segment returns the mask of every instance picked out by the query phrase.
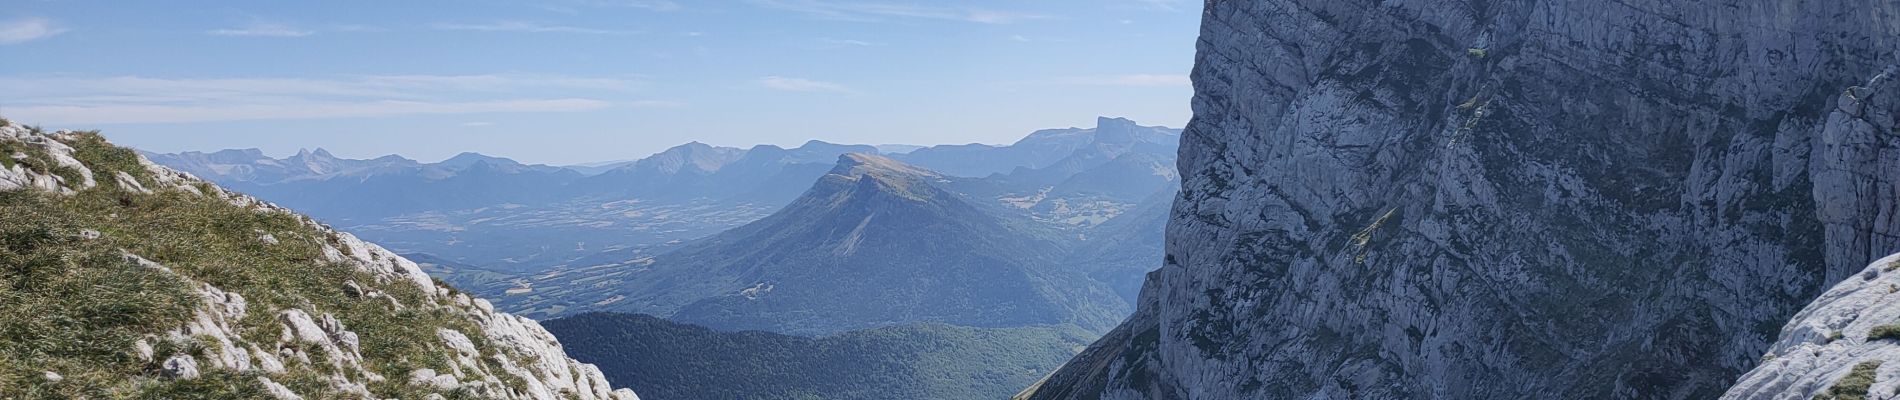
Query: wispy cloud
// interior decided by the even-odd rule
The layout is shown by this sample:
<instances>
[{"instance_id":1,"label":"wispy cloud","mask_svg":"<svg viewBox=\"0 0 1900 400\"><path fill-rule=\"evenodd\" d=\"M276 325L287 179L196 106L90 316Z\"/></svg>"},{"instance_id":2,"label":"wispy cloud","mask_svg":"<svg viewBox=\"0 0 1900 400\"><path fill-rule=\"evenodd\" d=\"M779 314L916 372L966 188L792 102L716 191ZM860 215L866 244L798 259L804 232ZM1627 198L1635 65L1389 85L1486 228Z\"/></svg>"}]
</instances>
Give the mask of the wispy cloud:
<instances>
[{"instance_id":1,"label":"wispy cloud","mask_svg":"<svg viewBox=\"0 0 1900 400\"><path fill-rule=\"evenodd\" d=\"M1188 0L1131 0L1137 8L1174 12L1180 12L1187 6Z\"/></svg>"},{"instance_id":2,"label":"wispy cloud","mask_svg":"<svg viewBox=\"0 0 1900 400\"><path fill-rule=\"evenodd\" d=\"M262 22L256 22L237 28L216 29L205 32L208 34L222 36L282 37L303 37L313 35L316 31L299 29L285 24Z\"/></svg>"},{"instance_id":3,"label":"wispy cloud","mask_svg":"<svg viewBox=\"0 0 1900 400\"><path fill-rule=\"evenodd\" d=\"M799 78L793 78L777 76L769 76L758 79L758 84L763 87L774 90L800 92L818 92L849 93L854 92L844 85L828 82Z\"/></svg>"},{"instance_id":4,"label":"wispy cloud","mask_svg":"<svg viewBox=\"0 0 1900 400\"><path fill-rule=\"evenodd\" d=\"M1064 85L1112 86L1147 87L1191 86L1191 79L1185 75L1163 74L1125 74L1123 75L1101 75L1065 77L1049 80L1048 83Z\"/></svg>"},{"instance_id":5,"label":"wispy cloud","mask_svg":"<svg viewBox=\"0 0 1900 400\"><path fill-rule=\"evenodd\" d=\"M819 43L835 47L843 47L847 46L864 47L879 46L882 44L863 40L849 39L820 38Z\"/></svg>"},{"instance_id":6,"label":"wispy cloud","mask_svg":"<svg viewBox=\"0 0 1900 400\"><path fill-rule=\"evenodd\" d=\"M366 33L373 32L385 32L389 29L381 27L366 25L346 24L344 25L337 25L330 28L329 30L340 32Z\"/></svg>"},{"instance_id":7,"label":"wispy cloud","mask_svg":"<svg viewBox=\"0 0 1900 400\"><path fill-rule=\"evenodd\" d=\"M513 112L568 112L596 110L609 107L659 107L648 101L611 102L598 97L621 98L639 83L627 79L521 75L382 75L311 79L244 78L240 79L167 79L132 77L83 78L0 78L0 91L12 95L6 111L10 117L47 123L158 123L281 119L378 117L402 115Z\"/></svg>"},{"instance_id":8,"label":"wispy cloud","mask_svg":"<svg viewBox=\"0 0 1900 400\"><path fill-rule=\"evenodd\" d=\"M474 122L467 122L459 124L459 126L466 127L484 127L496 125L493 122L477 121Z\"/></svg>"},{"instance_id":9,"label":"wispy cloud","mask_svg":"<svg viewBox=\"0 0 1900 400\"><path fill-rule=\"evenodd\" d=\"M521 112L568 112L598 110L609 107L613 103L589 99L531 99L515 100L459 102L434 102L385 100L365 102L304 102L269 104L231 104L200 106L178 105L145 105L123 104L84 106L34 106L9 108L9 113L22 119L60 124L169 123L252 120L380 117L404 115Z\"/></svg>"},{"instance_id":10,"label":"wispy cloud","mask_svg":"<svg viewBox=\"0 0 1900 400\"><path fill-rule=\"evenodd\" d=\"M665 100L640 100L636 101L617 103L619 105L636 108L677 108L687 106L687 103L677 101Z\"/></svg>"},{"instance_id":11,"label":"wispy cloud","mask_svg":"<svg viewBox=\"0 0 1900 400\"><path fill-rule=\"evenodd\" d=\"M619 7L643 9L655 11L675 11L683 8L681 5L673 1L665 0L585 0L581 2L586 5L601 7Z\"/></svg>"},{"instance_id":12,"label":"wispy cloud","mask_svg":"<svg viewBox=\"0 0 1900 400\"><path fill-rule=\"evenodd\" d=\"M500 22L476 24L456 23L439 23L431 25L431 28L439 30L501 32L552 33L627 35L642 33L638 31L588 28L559 25L552 25L533 22L517 21L500 21Z\"/></svg>"},{"instance_id":13,"label":"wispy cloud","mask_svg":"<svg viewBox=\"0 0 1900 400\"><path fill-rule=\"evenodd\" d=\"M906 4L834 1L823 0L752 0L753 5L794 12L820 18L859 21L876 21L893 18L929 19L994 24L1005 24L1023 21L1049 18L1045 15L973 8L963 8Z\"/></svg>"},{"instance_id":14,"label":"wispy cloud","mask_svg":"<svg viewBox=\"0 0 1900 400\"><path fill-rule=\"evenodd\" d=\"M16 44L48 38L66 32L65 28L59 26L52 21L44 18L27 18L18 20L6 21L0 21L0 44Z\"/></svg>"}]
</instances>

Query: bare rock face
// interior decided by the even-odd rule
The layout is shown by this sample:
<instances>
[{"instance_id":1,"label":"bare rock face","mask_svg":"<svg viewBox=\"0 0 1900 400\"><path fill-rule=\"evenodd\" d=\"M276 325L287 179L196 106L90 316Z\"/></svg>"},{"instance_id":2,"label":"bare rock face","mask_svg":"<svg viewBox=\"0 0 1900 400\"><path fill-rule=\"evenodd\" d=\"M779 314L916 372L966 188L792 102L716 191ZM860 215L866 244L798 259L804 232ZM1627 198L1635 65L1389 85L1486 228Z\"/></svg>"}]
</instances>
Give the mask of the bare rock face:
<instances>
[{"instance_id":1,"label":"bare rock face","mask_svg":"<svg viewBox=\"0 0 1900 400\"><path fill-rule=\"evenodd\" d=\"M1900 253L1874 262L1856 275L1846 278L1793 317L1762 359L1762 363L1747 374L1723 397L1729 399L1809 399L1833 389L1860 365L1876 365L1868 393L1883 398L1900 393ZM1856 238L1829 248L1834 251L1857 254L1870 248L1892 250L1900 223L1895 199L1900 192L1892 172L1900 168L1900 82L1891 68L1865 85L1851 88L1839 97L1820 138L1823 157L1816 157L1816 187L1821 201L1820 216L1829 223L1830 237Z\"/></svg>"},{"instance_id":2,"label":"bare rock face","mask_svg":"<svg viewBox=\"0 0 1900 400\"><path fill-rule=\"evenodd\" d=\"M1659 1L1252 0L1207 2L1195 75L1194 118L1183 137L1179 168L1184 182L1169 225L1165 267L1149 275L1136 315L1023 397L1096 399L1373 398L1712 398L1759 361L1785 320L1828 287L1898 248L1894 102L1881 100L1882 72L1898 62L1900 3L1888 1Z\"/></svg>"}]
</instances>

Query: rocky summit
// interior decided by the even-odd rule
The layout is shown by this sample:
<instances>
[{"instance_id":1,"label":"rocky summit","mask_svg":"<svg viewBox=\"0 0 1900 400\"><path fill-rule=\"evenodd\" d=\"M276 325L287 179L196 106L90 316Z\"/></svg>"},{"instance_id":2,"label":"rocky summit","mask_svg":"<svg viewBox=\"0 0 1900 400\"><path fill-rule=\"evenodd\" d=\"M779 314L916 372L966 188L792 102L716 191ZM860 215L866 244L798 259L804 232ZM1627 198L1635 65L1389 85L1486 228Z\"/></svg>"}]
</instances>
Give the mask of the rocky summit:
<instances>
[{"instance_id":1,"label":"rocky summit","mask_svg":"<svg viewBox=\"0 0 1900 400\"><path fill-rule=\"evenodd\" d=\"M434 281L413 262L284 209L152 163L131 150L113 146L95 132L46 132L0 119L0 266L0 365L0 398L359 398L638 399L630 390L612 388L599 369L567 357L558 341L534 321L497 311L489 304Z\"/></svg>"},{"instance_id":2,"label":"rocky summit","mask_svg":"<svg viewBox=\"0 0 1900 400\"><path fill-rule=\"evenodd\" d=\"M1433 398L1712 398L1723 395L1802 398L1827 379L1850 373L1880 376L1900 365L1856 369L1860 360L1829 352L1783 361L1799 345L1771 345L1786 322L1823 291L1896 249L1895 94L1889 79L1900 46L1899 3L1887 1L1652 1L1254 0L1207 2L1193 77L1195 117L1183 135L1179 168L1183 186L1171 214L1164 267L1148 276L1135 316L1023 397L1045 399ZM1825 319L1816 322L1858 346L1863 326ZM1739 376L1757 366L1805 377L1748 377L1730 393ZM1797 320L1783 340L1810 341L1817 328ZM1838 358L1840 363L1813 370L1804 366Z\"/></svg>"}]
</instances>

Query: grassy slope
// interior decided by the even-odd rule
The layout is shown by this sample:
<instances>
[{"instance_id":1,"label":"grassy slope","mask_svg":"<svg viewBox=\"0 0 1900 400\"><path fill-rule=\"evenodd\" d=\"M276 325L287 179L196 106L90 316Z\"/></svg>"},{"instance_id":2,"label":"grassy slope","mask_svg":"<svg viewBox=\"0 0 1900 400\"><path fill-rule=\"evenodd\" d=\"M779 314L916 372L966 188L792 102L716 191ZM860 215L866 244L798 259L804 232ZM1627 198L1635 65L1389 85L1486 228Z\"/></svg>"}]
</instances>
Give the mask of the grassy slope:
<instances>
[{"instance_id":1,"label":"grassy slope","mask_svg":"<svg viewBox=\"0 0 1900 400\"><path fill-rule=\"evenodd\" d=\"M1028 328L983 329L937 324L915 324L849 332L816 339L755 331L721 332L644 315L592 313L544 322L575 358L601 366L611 380L640 388L643 398L650 400L701 399L962 399L1005 398L1036 381L1069 358L1092 337L1079 328L1032 327Z\"/></svg>"},{"instance_id":2,"label":"grassy slope","mask_svg":"<svg viewBox=\"0 0 1900 400\"><path fill-rule=\"evenodd\" d=\"M421 288L400 282L384 283L358 268L323 261L322 243L338 240L291 213L254 211L217 198L170 189L142 195L113 185L113 172L126 171L149 188L156 184L131 150L112 146L95 133L82 133L64 140L101 183L68 196L37 190L0 191L0 381L0 398L122 397L219 398L262 396L262 386L253 374L208 370L202 380L161 379L159 363L173 353L202 355L227 350L202 338L160 339L185 323L199 303L192 280L241 294L250 302L247 316L238 324L241 337L254 344L276 343L282 330L276 312L290 308L333 314L360 337L363 355L371 371L394 379L369 385L372 392L384 397L421 398L423 391L400 383L413 368L447 369L451 353L435 337L433 326L458 330L479 344L487 341L467 317L446 308L412 307L393 312L387 303L359 300L341 290L351 280L410 305L430 304ZM327 394L329 365L285 361L290 372L269 377L307 396ZM75 183L77 171L55 166L41 150L9 138L0 138L0 158L23 152L28 170L53 173ZM168 266L175 274L138 266L121 255L121 249ZM134 343L142 339L155 344L157 357L149 361L138 356ZM267 232L280 242L269 246L258 238ZM98 239L86 239L81 231L98 231ZM49 381L47 371L62 377Z\"/></svg>"}]
</instances>

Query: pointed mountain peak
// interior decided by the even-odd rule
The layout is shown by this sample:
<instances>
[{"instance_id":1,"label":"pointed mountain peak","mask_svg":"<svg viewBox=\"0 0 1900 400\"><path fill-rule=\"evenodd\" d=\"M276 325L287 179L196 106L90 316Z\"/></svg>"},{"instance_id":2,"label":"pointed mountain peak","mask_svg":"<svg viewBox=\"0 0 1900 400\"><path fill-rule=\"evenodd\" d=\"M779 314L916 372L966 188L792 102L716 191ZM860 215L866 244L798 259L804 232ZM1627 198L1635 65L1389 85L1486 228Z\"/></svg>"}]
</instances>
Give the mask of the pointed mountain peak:
<instances>
[{"instance_id":1,"label":"pointed mountain peak","mask_svg":"<svg viewBox=\"0 0 1900 400\"><path fill-rule=\"evenodd\" d=\"M304 148L300 148L297 154L291 158L302 160L334 160L335 158L330 152L323 148L319 147L314 149Z\"/></svg>"}]
</instances>

